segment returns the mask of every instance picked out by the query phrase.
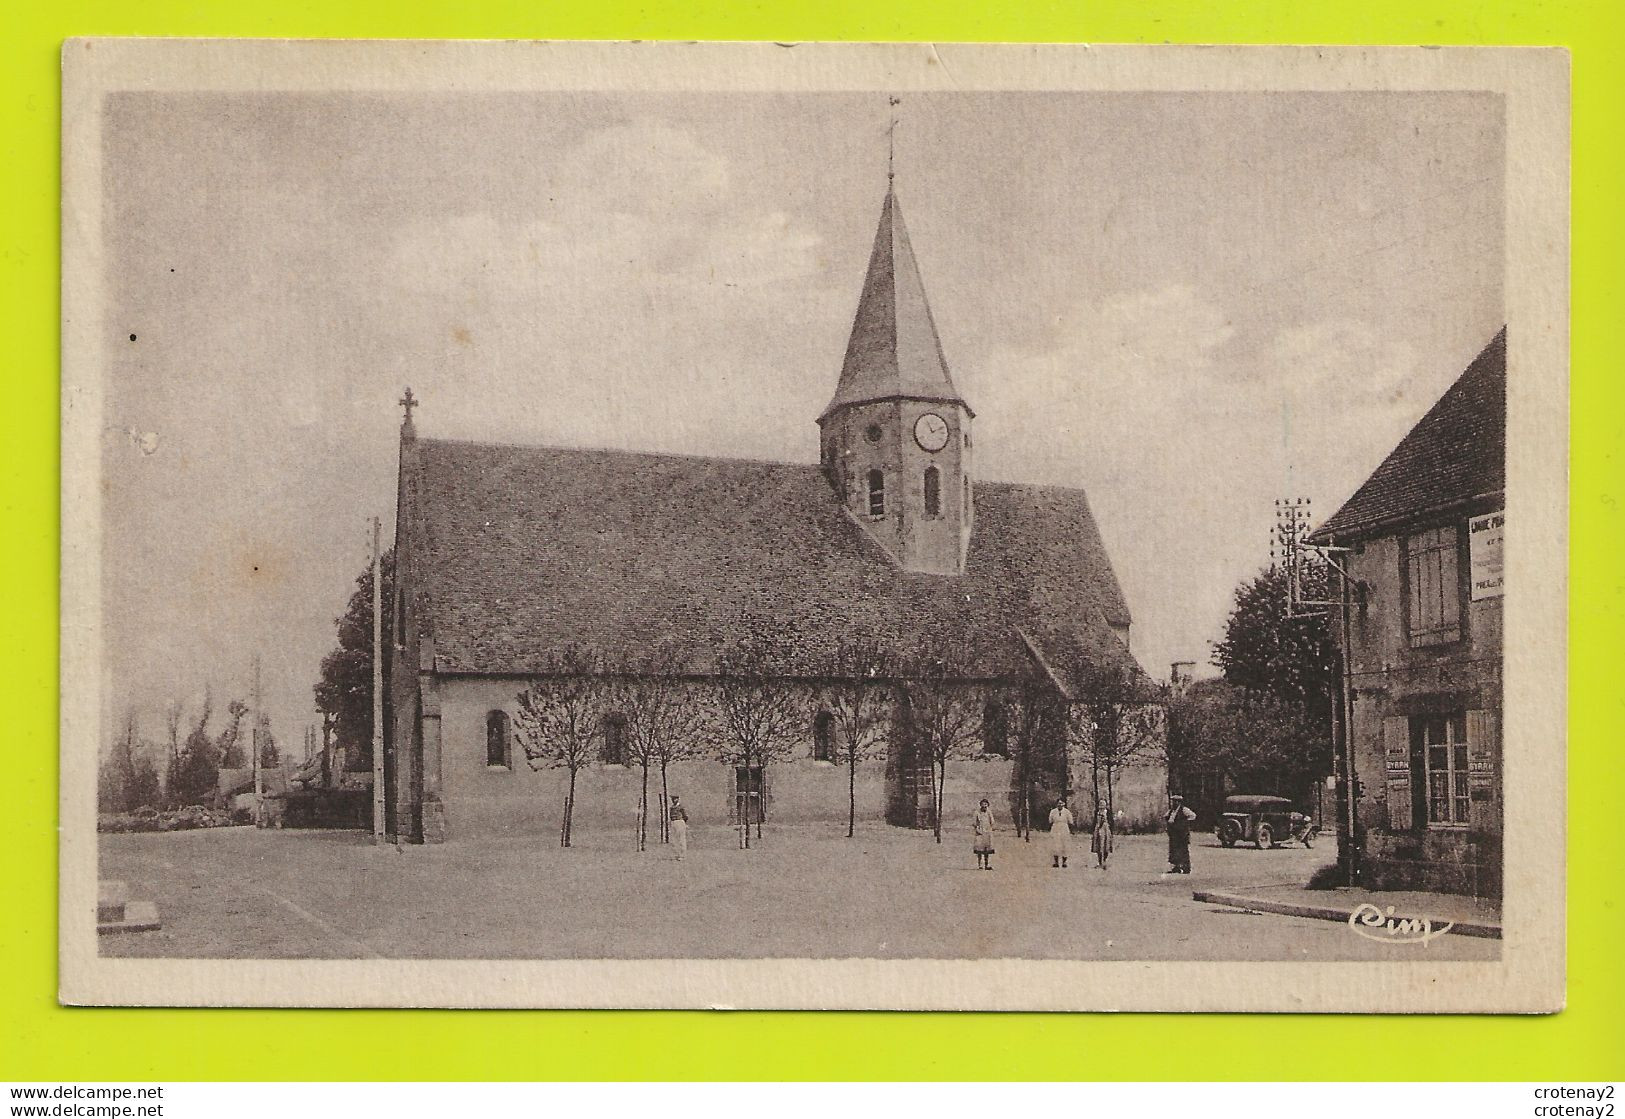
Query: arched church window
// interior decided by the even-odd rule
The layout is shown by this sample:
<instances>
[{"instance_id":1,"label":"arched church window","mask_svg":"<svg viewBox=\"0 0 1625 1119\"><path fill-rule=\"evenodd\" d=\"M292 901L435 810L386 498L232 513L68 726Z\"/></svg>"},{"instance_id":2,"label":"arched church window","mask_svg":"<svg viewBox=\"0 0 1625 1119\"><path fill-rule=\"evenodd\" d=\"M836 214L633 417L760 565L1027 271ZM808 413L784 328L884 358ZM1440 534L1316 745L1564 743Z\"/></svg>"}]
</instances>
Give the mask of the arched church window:
<instances>
[{"instance_id":1,"label":"arched church window","mask_svg":"<svg viewBox=\"0 0 1625 1119\"><path fill-rule=\"evenodd\" d=\"M1009 757L1008 728L1008 720L1006 711L1003 705L996 702L990 702L984 708L982 724L983 752L988 755L1003 757Z\"/></svg>"},{"instance_id":2,"label":"arched church window","mask_svg":"<svg viewBox=\"0 0 1625 1119\"><path fill-rule=\"evenodd\" d=\"M885 484L884 473L878 469L871 469L868 473L867 479L868 495L868 514L874 517L885 516Z\"/></svg>"},{"instance_id":3,"label":"arched church window","mask_svg":"<svg viewBox=\"0 0 1625 1119\"><path fill-rule=\"evenodd\" d=\"M628 762L628 722L626 716L619 713L613 713L603 717L603 740L602 761L604 765L625 766Z\"/></svg>"},{"instance_id":4,"label":"arched church window","mask_svg":"<svg viewBox=\"0 0 1625 1119\"><path fill-rule=\"evenodd\" d=\"M813 730L813 761L834 762L834 716L831 712L825 711L815 715Z\"/></svg>"},{"instance_id":5,"label":"arched church window","mask_svg":"<svg viewBox=\"0 0 1625 1119\"><path fill-rule=\"evenodd\" d=\"M925 516L938 518L941 514L940 471L934 466L929 466L924 473L924 496Z\"/></svg>"},{"instance_id":6,"label":"arched church window","mask_svg":"<svg viewBox=\"0 0 1625 1119\"><path fill-rule=\"evenodd\" d=\"M511 768L511 722L507 713L501 709L489 711L486 722L486 763L488 767L501 768Z\"/></svg>"}]
</instances>

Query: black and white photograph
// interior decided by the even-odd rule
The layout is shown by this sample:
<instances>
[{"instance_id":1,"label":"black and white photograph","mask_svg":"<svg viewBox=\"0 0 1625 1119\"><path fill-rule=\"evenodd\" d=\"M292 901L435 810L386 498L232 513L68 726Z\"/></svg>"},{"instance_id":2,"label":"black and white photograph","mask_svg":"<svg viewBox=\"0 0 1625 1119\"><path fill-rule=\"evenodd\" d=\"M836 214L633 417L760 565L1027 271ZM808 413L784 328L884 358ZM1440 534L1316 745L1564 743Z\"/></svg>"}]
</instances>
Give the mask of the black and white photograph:
<instances>
[{"instance_id":1,"label":"black and white photograph","mask_svg":"<svg viewBox=\"0 0 1625 1119\"><path fill-rule=\"evenodd\" d=\"M1562 56L1539 50L637 44L358 44L77 40L65 48L63 514L63 999L77 1003L1111 1010L1554 1010L1562 1005L1568 77Z\"/></svg>"}]
</instances>

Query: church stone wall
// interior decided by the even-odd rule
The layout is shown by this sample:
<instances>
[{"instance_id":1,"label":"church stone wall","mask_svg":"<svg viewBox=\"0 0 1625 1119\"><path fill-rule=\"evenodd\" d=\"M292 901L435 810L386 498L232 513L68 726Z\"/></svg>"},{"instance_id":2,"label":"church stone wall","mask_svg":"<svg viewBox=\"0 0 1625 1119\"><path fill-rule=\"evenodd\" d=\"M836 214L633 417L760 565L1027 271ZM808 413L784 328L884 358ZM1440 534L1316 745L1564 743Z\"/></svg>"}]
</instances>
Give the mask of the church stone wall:
<instances>
[{"instance_id":1,"label":"church stone wall","mask_svg":"<svg viewBox=\"0 0 1625 1119\"><path fill-rule=\"evenodd\" d=\"M563 767L532 769L515 734L511 769L486 766L486 720L492 710L516 711L518 694L529 684L524 678L441 677L438 684L441 737L440 768L448 838L453 840L501 834L557 836L569 775ZM805 699L806 723L793 759L768 766L768 823L825 824L844 830L848 809L848 777L845 765L813 759L815 690L796 684ZM579 772L574 824L578 836L614 830L632 842L641 783L641 769L592 762ZM966 830L980 800L989 799L1002 826L1010 826L1013 762L995 755L980 755L949 762L944 800L944 825L950 835ZM706 758L675 763L669 774L669 791L681 795L696 826L728 824L734 788L733 768ZM1116 803L1130 827L1156 820L1165 803L1166 772L1163 766L1149 762L1122 769L1117 780ZM886 819L888 787L885 747L858 767L857 814L860 824L878 824ZM1071 782L1081 821L1088 808L1088 771L1073 760ZM651 805L659 793L658 771L651 770ZM1033 807L1039 822L1051 806L1047 800Z\"/></svg>"},{"instance_id":2,"label":"church stone wall","mask_svg":"<svg viewBox=\"0 0 1625 1119\"><path fill-rule=\"evenodd\" d=\"M557 834L569 776L563 767L532 770L516 734L511 769L486 766L486 720L492 710L516 711L518 694L529 684L524 678L450 678L441 681L442 761L448 828L452 838L489 834ZM812 688L803 688L806 709L805 734L796 746L794 759L768 766L768 822L787 823L827 822L844 826L848 811L849 781L845 765L813 760L815 703ZM642 778L640 767L606 765L595 761L580 770L573 826L578 833L603 828L624 829L629 843L636 818ZM695 825L728 823L734 787L733 768L708 758L674 763L669 774L669 791L682 796ZM859 764L856 807L860 822L881 820L884 811L885 761L880 758ZM651 805L659 795L659 772L651 769Z\"/></svg>"}]
</instances>

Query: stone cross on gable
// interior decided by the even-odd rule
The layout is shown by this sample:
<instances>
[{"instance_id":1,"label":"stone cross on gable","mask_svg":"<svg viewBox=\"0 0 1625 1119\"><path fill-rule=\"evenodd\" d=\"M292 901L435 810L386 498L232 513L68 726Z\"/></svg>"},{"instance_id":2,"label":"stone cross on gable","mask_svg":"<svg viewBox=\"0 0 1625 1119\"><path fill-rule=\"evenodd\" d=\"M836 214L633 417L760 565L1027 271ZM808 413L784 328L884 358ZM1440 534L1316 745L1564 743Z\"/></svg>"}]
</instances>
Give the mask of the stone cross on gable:
<instances>
[{"instance_id":1,"label":"stone cross on gable","mask_svg":"<svg viewBox=\"0 0 1625 1119\"><path fill-rule=\"evenodd\" d=\"M404 410L404 422L411 425L413 409L420 403L408 385L405 389L403 397L397 402Z\"/></svg>"}]
</instances>

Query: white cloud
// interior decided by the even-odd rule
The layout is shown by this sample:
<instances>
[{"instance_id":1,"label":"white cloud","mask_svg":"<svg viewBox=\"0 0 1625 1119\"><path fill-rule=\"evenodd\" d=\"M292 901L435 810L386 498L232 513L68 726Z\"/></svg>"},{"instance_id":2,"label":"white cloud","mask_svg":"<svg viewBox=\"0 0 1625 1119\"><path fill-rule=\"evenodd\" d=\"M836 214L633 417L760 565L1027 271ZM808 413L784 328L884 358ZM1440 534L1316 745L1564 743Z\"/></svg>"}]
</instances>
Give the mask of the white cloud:
<instances>
[{"instance_id":1,"label":"white cloud","mask_svg":"<svg viewBox=\"0 0 1625 1119\"><path fill-rule=\"evenodd\" d=\"M599 131L563 155L552 175L549 198L537 200L540 220L506 220L487 213L466 213L447 219L420 219L399 232L386 261L390 279L412 291L458 299L467 304L528 305L541 315L551 306L601 310L607 320L619 304L654 299L659 310L727 290L758 292L810 279L818 265L819 235L781 210L752 209L731 196L727 163L680 130L645 122Z\"/></svg>"},{"instance_id":2,"label":"white cloud","mask_svg":"<svg viewBox=\"0 0 1625 1119\"><path fill-rule=\"evenodd\" d=\"M1207 659L1208 649L1188 645L1193 630L1217 638L1235 585L1266 563L1275 497L1309 495L1323 517L1345 499L1437 394L1436 385L1420 383L1411 347L1351 318L1285 325L1264 336L1238 330L1222 301L1185 284L1111 295L1069 308L1046 337L995 355L985 375L999 380L999 406L977 418L985 470L992 477L1086 485L1136 618L1137 648L1152 671L1177 658Z\"/></svg>"}]
</instances>

